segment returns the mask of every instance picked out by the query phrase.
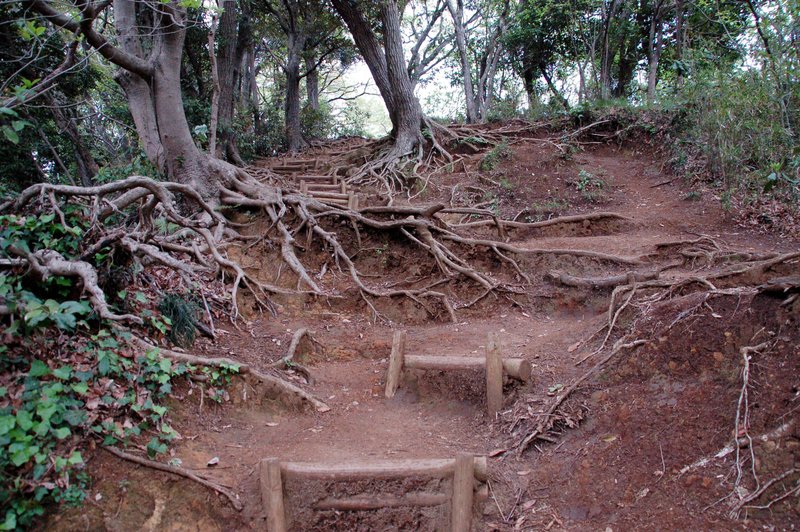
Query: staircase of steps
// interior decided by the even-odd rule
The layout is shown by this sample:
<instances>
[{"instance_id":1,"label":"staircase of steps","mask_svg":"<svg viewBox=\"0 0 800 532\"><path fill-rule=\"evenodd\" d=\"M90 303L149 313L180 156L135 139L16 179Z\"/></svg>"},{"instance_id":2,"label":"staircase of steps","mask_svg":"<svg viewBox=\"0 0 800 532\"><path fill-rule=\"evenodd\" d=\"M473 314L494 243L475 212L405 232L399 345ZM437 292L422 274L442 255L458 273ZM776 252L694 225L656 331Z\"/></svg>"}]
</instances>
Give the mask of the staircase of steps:
<instances>
[{"instance_id":1,"label":"staircase of steps","mask_svg":"<svg viewBox=\"0 0 800 532\"><path fill-rule=\"evenodd\" d=\"M289 159L270 167L273 172L286 177L291 177L296 185L297 190L324 203L354 209L358 209L358 197L353 191L348 191L347 184L337 176L323 175L324 170L318 159Z\"/></svg>"}]
</instances>

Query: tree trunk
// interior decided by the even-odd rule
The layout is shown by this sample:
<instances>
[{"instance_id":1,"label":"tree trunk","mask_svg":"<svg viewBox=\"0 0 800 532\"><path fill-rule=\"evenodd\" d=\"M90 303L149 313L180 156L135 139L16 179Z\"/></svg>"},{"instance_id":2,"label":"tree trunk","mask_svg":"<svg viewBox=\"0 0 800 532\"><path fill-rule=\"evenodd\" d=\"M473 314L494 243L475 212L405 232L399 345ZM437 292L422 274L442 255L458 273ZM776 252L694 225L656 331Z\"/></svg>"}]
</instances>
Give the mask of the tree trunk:
<instances>
[{"instance_id":1,"label":"tree trunk","mask_svg":"<svg viewBox=\"0 0 800 532\"><path fill-rule=\"evenodd\" d=\"M237 165L244 165L237 148L233 128L235 105L235 89L239 81L241 63L247 39L245 22L239 22L239 17L244 18L244 14L238 14L236 0L222 0L223 12L219 21L217 67L219 87L218 116L218 146L217 155Z\"/></svg>"},{"instance_id":2,"label":"tree trunk","mask_svg":"<svg viewBox=\"0 0 800 532\"><path fill-rule=\"evenodd\" d=\"M380 5L380 14L383 25L384 48L389 81L393 87L394 101L394 110L390 115L393 125L394 149L394 156L405 156L412 152L421 142L422 112L420 104L413 92L413 88L407 70L403 49L399 10L395 0L383 0Z\"/></svg>"},{"instance_id":3,"label":"tree trunk","mask_svg":"<svg viewBox=\"0 0 800 532\"><path fill-rule=\"evenodd\" d=\"M478 120L478 116L475 101L472 79L472 75L467 48L465 31L463 17L464 13L463 0L456 0L455 5L453 0L447 0L447 6L453 20L455 31L457 48L461 64L463 83L466 105L466 119L467 123L473 123Z\"/></svg>"},{"instance_id":4,"label":"tree trunk","mask_svg":"<svg viewBox=\"0 0 800 532\"><path fill-rule=\"evenodd\" d=\"M601 90L601 99L608 99L611 92L611 70L613 59L613 54L611 48L611 37L610 33L612 24L621 4L621 0L610 0L603 20L601 58L600 86Z\"/></svg>"},{"instance_id":5,"label":"tree trunk","mask_svg":"<svg viewBox=\"0 0 800 532\"><path fill-rule=\"evenodd\" d=\"M288 37L288 55L284 70L286 77L285 122L285 130L288 151L295 153L308 146L302 135L302 130L300 113L301 109L300 96L300 64L302 51L305 43L305 36L297 33L290 33Z\"/></svg>"},{"instance_id":6,"label":"tree trunk","mask_svg":"<svg viewBox=\"0 0 800 532\"><path fill-rule=\"evenodd\" d=\"M346 24L362 57L366 63L378 88L390 116L395 115L394 88L390 82L386 58L383 50L369 23L364 17L362 10L353 2L349 0L332 0L333 5Z\"/></svg>"},{"instance_id":7,"label":"tree trunk","mask_svg":"<svg viewBox=\"0 0 800 532\"><path fill-rule=\"evenodd\" d=\"M648 105L652 105L655 100L655 93L657 81L657 75L662 45L662 29L660 7L655 10L652 18L649 31L648 62L648 74L647 97Z\"/></svg>"},{"instance_id":8,"label":"tree trunk","mask_svg":"<svg viewBox=\"0 0 800 532\"><path fill-rule=\"evenodd\" d=\"M319 77L316 62L312 54L306 54L305 59L305 76L307 100L307 104L309 108L315 111L319 111Z\"/></svg>"},{"instance_id":9,"label":"tree trunk","mask_svg":"<svg viewBox=\"0 0 800 532\"><path fill-rule=\"evenodd\" d=\"M78 173L81 183L85 186L90 186L94 184L94 178L99 171L99 167L88 148L81 137L73 116L61 106L55 97L47 94L46 98L55 122L61 132L66 134L73 146Z\"/></svg>"},{"instance_id":10,"label":"tree trunk","mask_svg":"<svg viewBox=\"0 0 800 532\"><path fill-rule=\"evenodd\" d=\"M129 70L121 69L117 78L126 93L132 116L146 153L150 161L175 181L190 185L205 198L216 202L222 177L219 173L219 167L194 144L185 114L181 94L180 71L185 35L186 14L183 9L176 8L167 14L160 14L149 57L153 67L148 80ZM139 38L136 13L136 3L132 0L114 0L114 14L122 50L133 56L141 58L145 57Z\"/></svg>"},{"instance_id":11,"label":"tree trunk","mask_svg":"<svg viewBox=\"0 0 800 532\"><path fill-rule=\"evenodd\" d=\"M540 65L540 71L554 97L563 108L568 112L570 111L570 107L568 102L564 96L560 92L554 84L550 75L547 69L544 65Z\"/></svg>"}]
</instances>

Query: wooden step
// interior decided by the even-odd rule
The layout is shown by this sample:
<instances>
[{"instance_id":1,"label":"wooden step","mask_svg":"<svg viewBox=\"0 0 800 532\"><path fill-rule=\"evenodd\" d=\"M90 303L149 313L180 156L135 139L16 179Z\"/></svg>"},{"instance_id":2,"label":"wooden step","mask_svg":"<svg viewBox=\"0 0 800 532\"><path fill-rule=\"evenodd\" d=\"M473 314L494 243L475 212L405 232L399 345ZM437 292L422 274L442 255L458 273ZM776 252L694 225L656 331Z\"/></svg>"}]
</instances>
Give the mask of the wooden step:
<instances>
[{"instance_id":1,"label":"wooden step","mask_svg":"<svg viewBox=\"0 0 800 532\"><path fill-rule=\"evenodd\" d=\"M344 194L347 193L346 185L343 181L339 184L334 184L312 183L306 183L306 189L309 191L325 191L340 192Z\"/></svg>"},{"instance_id":2,"label":"wooden step","mask_svg":"<svg viewBox=\"0 0 800 532\"><path fill-rule=\"evenodd\" d=\"M299 523L291 521L294 511L286 506L291 500L284 497L284 485L287 480L295 482L321 481L344 482L414 478L430 479L447 478L452 479L448 487L445 483L444 491L426 490L406 493L402 495L377 493L370 489L369 493L342 496L335 493L323 493L324 499L309 500L308 504L316 510L374 510L387 507L410 506L430 507L450 503L450 531L465 532L472 529L472 520L474 500L483 501L488 499L488 464L485 456L476 456L470 453L460 453L453 459L402 459L346 462L338 461L331 463L284 462L276 458L266 458L259 463L259 482L267 532L284 532L298 527Z\"/></svg>"},{"instance_id":3,"label":"wooden step","mask_svg":"<svg viewBox=\"0 0 800 532\"><path fill-rule=\"evenodd\" d=\"M338 183L338 178L335 176L325 175L305 174L301 174L303 175L298 175L294 178L298 181L308 181L327 182L333 184Z\"/></svg>"}]
</instances>

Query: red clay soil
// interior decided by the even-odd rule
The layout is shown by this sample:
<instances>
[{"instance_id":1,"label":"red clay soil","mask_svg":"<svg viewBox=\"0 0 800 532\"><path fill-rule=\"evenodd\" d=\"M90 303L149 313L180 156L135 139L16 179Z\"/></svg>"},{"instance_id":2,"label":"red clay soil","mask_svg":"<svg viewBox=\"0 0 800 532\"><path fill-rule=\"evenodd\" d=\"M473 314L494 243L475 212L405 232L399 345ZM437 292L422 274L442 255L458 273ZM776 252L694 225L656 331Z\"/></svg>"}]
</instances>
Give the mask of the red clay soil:
<instances>
[{"instance_id":1,"label":"red clay soil","mask_svg":"<svg viewBox=\"0 0 800 532\"><path fill-rule=\"evenodd\" d=\"M568 289L545 283L521 305L500 298L459 314L460 324L434 322L424 314L410 315L407 325L376 322L360 300L328 307L324 301L302 301L280 307L278 316L256 315L239 330L229 325L216 343L199 344L198 352L229 356L263 369L283 354L294 330L308 327L322 347L306 361L315 381L306 388L332 407L328 413L290 411L273 402L241 402L242 387L233 387L221 405L204 396L198 383L177 390L171 422L181 435L169 457L235 491L246 507L241 514L199 484L131 465L98 450L89 468L95 481L84 509L63 511L47 525L55 530L210 530L265 529L258 479L258 461L271 456L288 461L342 462L359 459L452 458L462 451L489 456L490 496L475 506L474 530L576 530L794 528L800 520L797 492L765 510L744 509L737 520L729 516L733 504L756 487L744 481L738 495L731 490L737 473L732 454L680 473L684 468L723 449L732 439L736 408L742 384L740 347L773 338L770 351L754 355L750 394L750 433L758 436L798 417L800 406L799 304L779 307L784 298L724 296L709 301L663 336L651 337L676 316L665 302L623 316L623 324L650 336L641 349L621 352L603 371L580 387L566 405L578 427L559 430L518 456L513 448L523 435L517 413L525 410L533 420L554 395L588 369L574 361L597 347L597 339L576 351L570 348L604 324L610 291ZM546 143L529 139L512 144L513 155L479 176L479 155L467 160L468 175L456 164L455 172L438 180L414 201L496 201L503 216L533 219L595 211L613 211L630 218L625 222L578 226L567 232L521 232L511 238L521 247L584 249L629 256L653 252L658 243L695 238L702 232L741 252L797 250L797 243L761 236L735 225L707 191L698 197L665 172L644 143L641 149L593 146L568 158ZM383 391L392 335L396 326L408 329L407 354L482 356L489 332L499 334L504 356L526 357L533 365L532 383L506 386L505 411L497 422L486 417L482 375L408 371L395 398L385 399ZM388 482L349 485L309 482L287 486L287 504L295 530L430 530L446 528L446 509L395 509L372 512L313 511L312 503L330 494L406 492L421 489L418 481L404 484ZM760 485L799 464L800 442L797 425L787 436L755 448ZM585 276L607 273L602 263L586 260L580 267ZM768 492L776 496L798 482L794 474ZM569 265L551 261L543 266L569 269ZM212 468L205 465L216 456L220 462ZM765 505L769 495L750 504ZM465 190L465 182L481 189Z\"/></svg>"}]
</instances>

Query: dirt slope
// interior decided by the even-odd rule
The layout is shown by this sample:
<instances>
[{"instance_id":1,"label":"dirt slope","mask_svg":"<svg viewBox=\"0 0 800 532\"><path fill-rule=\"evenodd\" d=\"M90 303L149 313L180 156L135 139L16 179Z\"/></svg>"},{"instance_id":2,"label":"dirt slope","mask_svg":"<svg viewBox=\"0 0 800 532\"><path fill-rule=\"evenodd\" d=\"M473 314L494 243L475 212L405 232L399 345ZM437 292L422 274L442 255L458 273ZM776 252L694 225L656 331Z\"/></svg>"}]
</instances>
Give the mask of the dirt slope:
<instances>
[{"instance_id":1,"label":"dirt slope","mask_svg":"<svg viewBox=\"0 0 800 532\"><path fill-rule=\"evenodd\" d=\"M730 438L740 383L738 351L763 326L788 338L761 370L759 399L768 413L755 420L765 430L798 414L797 312L760 299L746 315L726 300L702 309L685 326L633 353L624 353L599 377L589 380L570 401L581 426L558 435L553 444L541 440L520 457L510 448L520 440L513 421L521 407L533 413L587 369L573 358L588 352L570 349L603 324L610 290L585 291L546 286L520 307L499 299L460 314L460 323L427 323L415 318L408 329L408 354L482 356L489 332L500 335L504 356L522 356L533 363L533 382L523 386L507 386L504 421L492 423L484 413L483 376L426 372L407 375L394 399L384 398L385 371L394 326L372 321L359 301L327 310L322 302L285 306L277 318L255 315L242 331L229 326L219 342L202 346L204 353L227 355L263 367L280 356L295 330L307 326L324 348L307 361L315 382L308 388L332 407L329 413L288 412L277 404L240 404L241 389L231 390L231 401L218 404L205 397L199 385L178 391L174 424L183 437L173 451L184 467L200 471L235 490L246 505L243 513L233 511L199 485L129 466L99 452L91 467L98 481L83 512L65 512L51 524L57 529L162 530L264 529L258 482L258 461L269 456L294 461L345 461L354 459L451 457L463 451L486 455L497 449L510 449L490 459L491 497L476 508L475 529L571 530L708 528L721 530L748 526L746 521L729 520L727 502L715 502L729 494L732 461L723 461L680 475L680 469L722 448ZM463 172L445 176L417 199L425 202L462 196L450 186L470 180L496 200L503 215L536 218L580 212L615 211L630 219L624 223L567 234L530 233L514 236L516 246L554 249L585 249L633 257L652 252L659 243L689 239L704 233L743 253L798 249L796 243L757 236L733 225L710 193L695 194L663 171L644 145L641 149L594 146L569 158L533 139L512 144L513 155L483 177ZM312 512L302 506L337 485L289 487L296 530L438 529L444 521L441 513L403 508L376 512ZM756 519L782 528L798 521L797 496L775 513L756 512ZM776 465L763 464L766 479L780 466L793 468L797 444L780 442L789 454L774 454ZM583 274L607 274L601 263L590 263ZM581 190L581 179L603 183ZM404 488L365 484L364 490ZM675 276L688 275L685 267L668 271ZM215 469L205 467L212 456L220 459Z\"/></svg>"}]
</instances>

